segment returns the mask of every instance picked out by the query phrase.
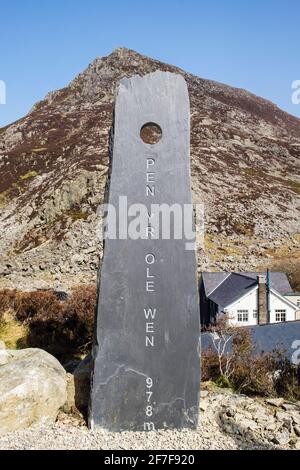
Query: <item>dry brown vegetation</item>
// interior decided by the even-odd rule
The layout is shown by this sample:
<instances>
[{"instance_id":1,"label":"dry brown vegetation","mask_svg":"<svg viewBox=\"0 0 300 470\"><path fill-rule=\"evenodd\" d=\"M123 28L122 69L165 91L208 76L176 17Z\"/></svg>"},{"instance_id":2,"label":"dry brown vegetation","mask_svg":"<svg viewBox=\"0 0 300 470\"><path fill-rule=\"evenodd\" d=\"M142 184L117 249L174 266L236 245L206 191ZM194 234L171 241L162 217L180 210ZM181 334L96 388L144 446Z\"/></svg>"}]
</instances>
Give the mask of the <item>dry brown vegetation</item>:
<instances>
[{"instance_id":1,"label":"dry brown vegetation","mask_svg":"<svg viewBox=\"0 0 300 470\"><path fill-rule=\"evenodd\" d=\"M44 349L52 354L64 363L70 359L81 358L90 351L93 337L96 300L96 285L80 285L73 289L66 300L61 300L55 291L41 291L23 292L8 289L0 291L0 340L3 340L8 348L38 347ZM294 366L285 357L282 351L256 354L250 331L241 327L231 327L224 316L209 332L216 337L211 348L202 352L202 381L213 381L220 386L232 388L236 391L249 395L270 396L282 396L287 399L300 400L300 366ZM228 354L228 344L233 345Z\"/></svg>"},{"instance_id":2,"label":"dry brown vegetation","mask_svg":"<svg viewBox=\"0 0 300 470\"><path fill-rule=\"evenodd\" d=\"M259 353L255 353L255 344L253 343L250 330L242 327L230 327L226 321L226 318L222 318L216 326L212 328L210 332L212 336L212 346L206 350L202 352L202 381L212 381L222 387L229 387L240 393L244 393L248 395L268 396L274 397L278 396L283 397L289 400L300 400L300 365L296 366L290 363L283 353L283 351L275 350L271 352ZM231 348L228 347L230 342Z\"/></svg>"},{"instance_id":3,"label":"dry brown vegetation","mask_svg":"<svg viewBox=\"0 0 300 470\"><path fill-rule=\"evenodd\" d=\"M62 361L84 355L89 351L92 343L96 298L96 285L82 285L73 289L71 293L66 300L60 300L54 291L44 291L22 292L14 290L6 290L0 291L0 339L6 342L8 347L38 347L46 350ZM9 336L16 338L8 344L7 340Z\"/></svg>"},{"instance_id":4,"label":"dry brown vegetation","mask_svg":"<svg viewBox=\"0 0 300 470\"><path fill-rule=\"evenodd\" d=\"M276 270L286 272L287 274L292 287L295 291L300 291L300 262L295 260L288 259L284 259L276 262L275 266Z\"/></svg>"}]
</instances>

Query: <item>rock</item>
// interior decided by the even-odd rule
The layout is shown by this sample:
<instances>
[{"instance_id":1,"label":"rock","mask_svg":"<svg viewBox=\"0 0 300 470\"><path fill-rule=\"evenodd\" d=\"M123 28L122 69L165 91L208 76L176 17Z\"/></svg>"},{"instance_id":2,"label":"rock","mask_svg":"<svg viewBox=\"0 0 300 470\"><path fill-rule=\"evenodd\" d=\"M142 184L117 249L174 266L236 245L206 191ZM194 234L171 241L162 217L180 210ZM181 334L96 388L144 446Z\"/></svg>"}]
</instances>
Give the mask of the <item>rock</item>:
<instances>
[{"instance_id":1,"label":"rock","mask_svg":"<svg viewBox=\"0 0 300 470\"><path fill-rule=\"evenodd\" d=\"M252 398L239 394L232 394L232 392L224 389L221 395L216 390L208 391L208 394L202 402L202 406L204 401L206 405L205 410L201 415L202 424L206 419L210 422L217 422L222 431L228 434L236 436L242 436L242 442L260 442L263 446L271 447L275 444L280 447L285 448L294 448L296 442L300 441L299 436L300 427L297 422L298 413L291 411L288 412L281 409L272 410L266 400Z\"/></svg>"},{"instance_id":2,"label":"rock","mask_svg":"<svg viewBox=\"0 0 300 470\"><path fill-rule=\"evenodd\" d=\"M232 408L234 407L227 407L225 411L227 416L230 417L234 417L236 413L236 410Z\"/></svg>"},{"instance_id":3,"label":"rock","mask_svg":"<svg viewBox=\"0 0 300 470\"><path fill-rule=\"evenodd\" d=\"M282 398L274 398L270 399L266 399L266 403L267 403L273 406L277 407L281 407L284 402L284 399Z\"/></svg>"},{"instance_id":4,"label":"rock","mask_svg":"<svg viewBox=\"0 0 300 470\"><path fill-rule=\"evenodd\" d=\"M10 356L7 350L3 349L0 349L0 366L2 366L8 363L9 362L9 358Z\"/></svg>"},{"instance_id":5,"label":"rock","mask_svg":"<svg viewBox=\"0 0 300 470\"><path fill-rule=\"evenodd\" d=\"M240 414L242 415L242 418L245 418L250 420L255 419L254 415L250 412L245 410L241 410Z\"/></svg>"},{"instance_id":6,"label":"rock","mask_svg":"<svg viewBox=\"0 0 300 470\"><path fill-rule=\"evenodd\" d=\"M290 440L290 434L286 431L285 430L280 433L278 433L274 436L272 440L275 444L284 445L288 444Z\"/></svg>"},{"instance_id":7,"label":"rock","mask_svg":"<svg viewBox=\"0 0 300 470\"><path fill-rule=\"evenodd\" d=\"M294 446L294 447L296 450L300 450L300 439L298 440L297 440Z\"/></svg>"},{"instance_id":8,"label":"rock","mask_svg":"<svg viewBox=\"0 0 300 470\"><path fill-rule=\"evenodd\" d=\"M7 364L9 358L9 354L7 350L6 349L5 343L2 341L0 341L0 366Z\"/></svg>"},{"instance_id":9,"label":"rock","mask_svg":"<svg viewBox=\"0 0 300 470\"><path fill-rule=\"evenodd\" d=\"M284 403L283 405L282 403L282 408L286 411L295 411L299 410L300 412L299 406L295 405L297 404L288 403Z\"/></svg>"},{"instance_id":10,"label":"rock","mask_svg":"<svg viewBox=\"0 0 300 470\"><path fill-rule=\"evenodd\" d=\"M251 420L247 418L242 418L242 416L239 422L239 423L241 427L242 428L246 431L248 430L253 431L257 429L258 428L258 424L253 420Z\"/></svg>"},{"instance_id":11,"label":"rock","mask_svg":"<svg viewBox=\"0 0 300 470\"><path fill-rule=\"evenodd\" d=\"M274 420L270 421L269 421L266 426L265 429L268 431L275 431L277 428L277 426Z\"/></svg>"},{"instance_id":12,"label":"rock","mask_svg":"<svg viewBox=\"0 0 300 470\"><path fill-rule=\"evenodd\" d=\"M294 428L293 428L296 435L296 436L300 437L300 427L299 425L295 425Z\"/></svg>"},{"instance_id":13,"label":"rock","mask_svg":"<svg viewBox=\"0 0 300 470\"><path fill-rule=\"evenodd\" d=\"M289 414L291 417L294 423L300 425L300 413L296 411L291 411L293 412L289 412Z\"/></svg>"},{"instance_id":14,"label":"rock","mask_svg":"<svg viewBox=\"0 0 300 470\"><path fill-rule=\"evenodd\" d=\"M284 429L291 433L293 428L292 425L293 424L293 420L289 413L283 412L276 412L275 416L277 421L277 423L281 429Z\"/></svg>"},{"instance_id":15,"label":"rock","mask_svg":"<svg viewBox=\"0 0 300 470\"><path fill-rule=\"evenodd\" d=\"M63 410L65 413L69 413L75 410L76 409L75 394L75 388L74 377L71 373L67 373L66 375L67 383L67 399L64 405Z\"/></svg>"},{"instance_id":16,"label":"rock","mask_svg":"<svg viewBox=\"0 0 300 470\"><path fill-rule=\"evenodd\" d=\"M290 415L282 411L276 411L275 415L276 419L282 422L290 421L288 422L290 422L292 418L291 417Z\"/></svg>"},{"instance_id":17,"label":"rock","mask_svg":"<svg viewBox=\"0 0 300 470\"><path fill-rule=\"evenodd\" d=\"M92 356L88 355L76 368L73 373L74 380L75 394L75 403L78 410L86 412L88 406L90 394L90 384L92 367L93 363Z\"/></svg>"},{"instance_id":18,"label":"rock","mask_svg":"<svg viewBox=\"0 0 300 470\"><path fill-rule=\"evenodd\" d=\"M186 251L187 238L183 235L179 240L171 240L167 245L160 235L155 241L148 240L137 245L133 240L106 240L101 273L100 293L97 308L97 346L94 350L95 360L91 391L90 422L91 428L103 427L112 431L152 429L165 428L196 428L198 418L200 375L199 346L199 303L197 299L196 267L196 257L192 247ZM137 202L146 206L149 202L149 195L147 190L138 196L135 188L144 185L145 161L153 166L152 170L157 176L157 185L151 202L156 205L177 203L182 209L191 202L190 182L189 139L188 130L190 115L187 84L180 75L157 71L142 77L135 76L121 81L116 100L112 175L109 191L109 203L116 207L120 194L126 194L131 203ZM145 326L140 321L140 309L145 312L146 322L149 314L155 326L155 311L164 311L164 322L160 326L161 340L149 351L149 339L153 347L154 336L150 334L144 342L135 339L144 337ZM150 163L149 148L136 138L136 122L145 122L152 113L159 124L155 129L155 135L151 135L151 125L141 128L141 139L147 144L154 144L164 130L164 137L156 148L155 154ZM164 284L145 288L143 278L138 274L151 265L158 279L164 279ZM145 423L145 381L157 404L150 422ZM125 282L118 277L123 266L127 266ZM155 291L155 310L147 306L152 300L151 290ZM172 290L174 285L181 285L181 292ZM136 327L129 329L123 318ZM117 124L123 120L129 123L127 127ZM173 292L166 303L166 292ZM192 223L192 215L186 217L186 221ZM180 350L176 344L179 336L181 343ZM149 223L146 214L143 219L145 224ZM189 314L183 317L182 312L187 310ZM150 400L148 406L156 405ZM163 176L163 185L159 182ZM132 295L135 290L139 295Z\"/></svg>"},{"instance_id":19,"label":"rock","mask_svg":"<svg viewBox=\"0 0 300 470\"><path fill-rule=\"evenodd\" d=\"M0 367L0 435L8 432L13 431L27 427L35 423L50 423L55 421L59 410L65 403L67 399L67 387L66 372L60 364L53 356L42 350L29 348L21 350L9 350L6 363Z\"/></svg>"},{"instance_id":20,"label":"rock","mask_svg":"<svg viewBox=\"0 0 300 470\"><path fill-rule=\"evenodd\" d=\"M209 405L209 403L205 401L202 400L200 403L200 410L202 411L206 411L208 409Z\"/></svg>"},{"instance_id":21,"label":"rock","mask_svg":"<svg viewBox=\"0 0 300 470\"><path fill-rule=\"evenodd\" d=\"M267 414L266 414L265 410L261 409L258 409L253 415L253 419L259 423L265 425L265 424L270 422L270 416Z\"/></svg>"}]
</instances>

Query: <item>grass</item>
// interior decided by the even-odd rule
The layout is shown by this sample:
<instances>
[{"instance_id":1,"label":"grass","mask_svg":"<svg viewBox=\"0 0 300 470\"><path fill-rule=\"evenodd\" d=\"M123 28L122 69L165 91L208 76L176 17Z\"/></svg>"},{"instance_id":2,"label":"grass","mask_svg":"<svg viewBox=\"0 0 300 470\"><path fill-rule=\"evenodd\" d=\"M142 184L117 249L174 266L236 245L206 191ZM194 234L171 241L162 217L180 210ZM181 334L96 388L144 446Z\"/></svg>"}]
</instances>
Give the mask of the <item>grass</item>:
<instances>
[{"instance_id":1,"label":"grass","mask_svg":"<svg viewBox=\"0 0 300 470\"><path fill-rule=\"evenodd\" d=\"M292 191L297 194L300 195L300 183L293 180L280 178L281 177L273 177L273 179L274 179Z\"/></svg>"},{"instance_id":2,"label":"grass","mask_svg":"<svg viewBox=\"0 0 300 470\"><path fill-rule=\"evenodd\" d=\"M273 257L275 260L278 259L285 258L289 259L290 258L294 260L299 260L300 258L300 253L299 248L292 247L290 242L289 239L287 243L283 243L278 247L274 248L270 248L266 250L266 253ZM292 237L299 242L300 242L300 235L298 234L297 234Z\"/></svg>"},{"instance_id":3,"label":"grass","mask_svg":"<svg viewBox=\"0 0 300 470\"><path fill-rule=\"evenodd\" d=\"M209 250L210 249L214 249L215 247L214 237L212 235L206 234L205 233L204 241L205 249Z\"/></svg>"},{"instance_id":4,"label":"grass","mask_svg":"<svg viewBox=\"0 0 300 470\"><path fill-rule=\"evenodd\" d=\"M8 349L21 349L27 346L27 338L28 332L27 328L15 319L11 311L8 310L3 316L1 320L0 327L0 340L3 341Z\"/></svg>"},{"instance_id":5,"label":"grass","mask_svg":"<svg viewBox=\"0 0 300 470\"><path fill-rule=\"evenodd\" d=\"M299 195L300 193L300 183L296 181L286 178L284 178L277 176L269 174L265 171L259 168L246 168L243 170L246 176L250 176L252 177L261 178L272 183L277 182L285 187L290 190Z\"/></svg>"},{"instance_id":6,"label":"grass","mask_svg":"<svg viewBox=\"0 0 300 470\"><path fill-rule=\"evenodd\" d=\"M0 208L4 208L8 201L8 197L11 192L13 188L10 188L0 193Z\"/></svg>"},{"instance_id":7,"label":"grass","mask_svg":"<svg viewBox=\"0 0 300 470\"><path fill-rule=\"evenodd\" d=\"M290 282L291 286L294 291L300 292L300 257L299 252L293 252L293 255L277 257L273 258L270 262L269 265L265 266L274 271L281 271L286 273Z\"/></svg>"},{"instance_id":8,"label":"grass","mask_svg":"<svg viewBox=\"0 0 300 470\"><path fill-rule=\"evenodd\" d=\"M254 226L250 224L246 225L241 223L236 222L232 227L235 233L239 235L252 237L251 236L254 234Z\"/></svg>"},{"instance_id":9,"label":"grass","mask_svg":"<svg viewBox=\"0 0 300 470\"><path fill-rule=\"evenodd\" d=\"M88 213L84 211L77 209L79 210L73 209L69 209L71 210L66 211L66 215L70 217L73 221L80 220L86 220L88 217Z\"/></svg>"},{"instance_id":10,"label":"grass","mask_svg":"<svg viewBox=\"0 0 300 470\"><path fill-rule=\"evenodd\" d=\"M216 241L217 237L213 235L207 234L205 236L204 243L205 251L212 252L215 260L221 259L226 255L243 255L246 251L247 244L249 244L249 240L245 239L241 240L238 246L233 240L229 240L223 239L223 244L221 247L217 245Z\"/></svg>"},{"instance_id":11,"label":"grass","mask_svg":"<svg viewBox=\"0 0 300 470\"><path fill-rule=\"evenodd\" d=\"M39 173L33 170L28 172L24 175L21 175L20 178L22 180L26 180L30 178L36 177L38 174Z\"/></svg>"},{"instance_id":12,"label":"grass","mask_svg":"<svg viewBox=\"0 0 300 470\"><path fill-rule=\"evenodd\" d=\"M300 195L300 184L297 182L291 180L287 180L287 183L288 185L292 190L293 191L297 194Z\"/></svg>"},{"instance_id":13,"label":"grass","mask_svg":"<svg viewBox=\"0 0 300 470\"><path fill-rule=\"evenodd\" d=\"M219 248L219 252L220 251L226 255L241 255L245 252L238 246L233 246L227 245L229 246L221 247Z\"/></svg>"},{"instance_id":14,"label":"grass","mask_svg":"<svg viewBox=\"0 0 300 470\"><path fill-rule=\"evenodd\" d=\"M8 202L9 200L9 196L13 196L13 194L20 194L23 190L22 186L20 186L17 182L13 182L9 188L2 192L0 192L0 208L4 207Z\"/></svg>"},{"instance_id":15,"label":"grass","mask_svg":"<svg viewBox=\"0 0 300 470\"><path fill-rule=\"evenodd\" d=\"M7 202L7 191L3 191L5 192L0 193L0 208L6 207L5 206Z\"/></svg>"},{"instance_id":16,"label":"grass","mask_svg":"<svg viewBox=\"0 0 300 470\"><path fill-rule=\"evenodd\" d=\"M48 150L46 147L41 147L43 148L36 148L32 149L32 152L36 153L40 153L44 152Z\"/></svg>"},{"instance_id":17,"label":"grass","mask_svg":"<svg viewBox=\"0 0 300 470\"><path fill-rule=\"evenodd\" d=\"M264 178L265 177L269 175L267 174L266 173L266 172L259 168L244 168L243 170L246 176L252 176Z\"/></svg>"}]
</instances>

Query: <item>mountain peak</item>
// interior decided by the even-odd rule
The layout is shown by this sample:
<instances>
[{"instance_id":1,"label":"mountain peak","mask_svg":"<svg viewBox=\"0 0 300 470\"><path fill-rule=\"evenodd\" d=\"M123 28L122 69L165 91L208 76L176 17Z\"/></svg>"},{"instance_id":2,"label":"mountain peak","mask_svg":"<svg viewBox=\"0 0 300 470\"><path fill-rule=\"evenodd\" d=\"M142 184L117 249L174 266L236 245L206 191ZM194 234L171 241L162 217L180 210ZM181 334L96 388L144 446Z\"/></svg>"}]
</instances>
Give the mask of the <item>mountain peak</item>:
<instances>
[{"instance_id":1,"label":"mountain peak","mask_svg":"<svg viewBox=\"0 0 300 470\"><path fill-rule=\"evenodd\" d=\"M123 46L113 49L110 55L117 55L121 56L128 55L141 55L139 56L143 55L139 53L134 50L127 48Z\"/></svg>"},{"instance_id":2,"label":"mountain peak","mask_svg":"<svg viewBox=\"0 0 300 470\"><path fill-rule=\"evenodd\" d=\"M90 65L92 65L108 61L110 62L113 61L120 60L124 61L125 60L129 60L133 58L137 59L138 58L142 59L147 57L131 49L129 49L125 47L118 47L114 49L113 49L111 53L109 55L105 56L100 56L95 58Z\"/></svg>"},{"instance_id":3,"label":"mountain peak","mask_svg":"<svg viewBox=\"0 0 300 470\"><path fill-rule=\"evenodd\" d=\"M64 278L67 282L89 281L95 278L101 244L96 236L97 206L102 202L109 164L109 133L112 123L115 92L121 79L135 75L144 75L158 70L179 73L184 76L188 86L191 106L191 167L194 201L205 205L207 251L201 253L199 268L206 270L237 271L257 271L269 263L274 253L274 241L285 247L281 253L288 252L290 257L299 250L297 234L300 230L300 219L297 208L300 189L298 180L300 148L300 120L282 111L273 104L246 91L194 76L176 67L145 56L121 46L107 56L97 58L65 88L50 93L24 118L0 131L0 230L3 235L0 240L0 275L7 285L33 286L55 285L59 287Z\"/></svg>"}]
</instances>

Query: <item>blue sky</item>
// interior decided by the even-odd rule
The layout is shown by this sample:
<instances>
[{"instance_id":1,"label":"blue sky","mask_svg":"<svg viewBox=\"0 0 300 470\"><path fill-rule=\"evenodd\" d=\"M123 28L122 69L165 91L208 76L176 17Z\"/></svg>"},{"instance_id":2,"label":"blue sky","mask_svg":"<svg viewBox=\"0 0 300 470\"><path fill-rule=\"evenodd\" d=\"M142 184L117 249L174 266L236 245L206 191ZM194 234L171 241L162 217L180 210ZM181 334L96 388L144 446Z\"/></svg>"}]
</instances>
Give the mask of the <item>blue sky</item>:
<instances>
[{"instance_id":1,"label":"blue sky","mask_svg":"<svg viewBox=\"0 0 300 470\"><path fill-rule=\"evenodd\" d=\"M34 103L44 97L47 92L63 87L88 65L97 56L108 55L115 47L124 46L182 68L197 75L247 89L270 100L289 112L300 117L300 106L291 102L291 83L300 78L300 0L154 0L150 1L122 0L0 0L0 79L6 83L6 105L0 105L0 127L12 122L26 114Z\"/></svg>"}]
</instances>

